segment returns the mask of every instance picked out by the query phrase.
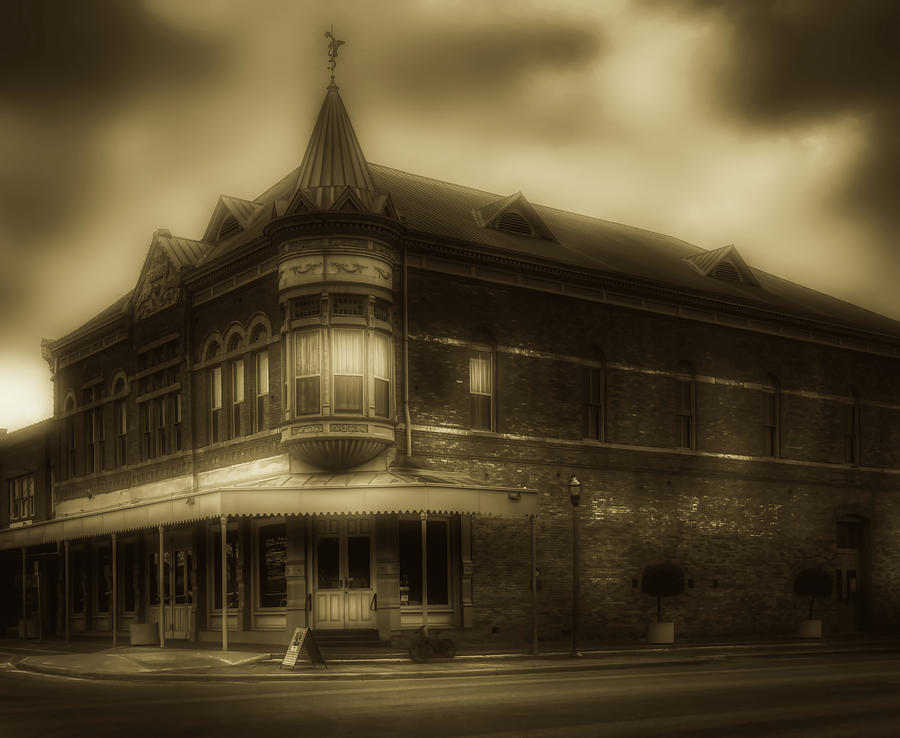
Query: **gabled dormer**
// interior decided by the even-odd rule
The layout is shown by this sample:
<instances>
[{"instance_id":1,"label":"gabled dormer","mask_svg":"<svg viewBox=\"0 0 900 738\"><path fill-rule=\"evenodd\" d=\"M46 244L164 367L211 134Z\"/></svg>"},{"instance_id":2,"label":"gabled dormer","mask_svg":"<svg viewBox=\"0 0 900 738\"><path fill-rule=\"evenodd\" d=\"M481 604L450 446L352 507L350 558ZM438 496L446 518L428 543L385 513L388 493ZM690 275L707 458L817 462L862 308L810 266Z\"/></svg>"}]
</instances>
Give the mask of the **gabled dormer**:
<instances>
[{"instance_id":1,"label":"gabled dormer","mask_svg":"<svg viewBox=\"0 0 900 738\"><path fill-rule=\"evenodd\" d=\"M684 261L701 274L708 277L728 281L748 284L758 287L759 283L733 244L721 248L685 257Z\"/></svg>"},{"instance_id":2,"label":"gabled dormer","mask_svg":"<svg viewBox=\"0 0 900 738\"><path fill-rule=\"evenodd\" d=\"M132 308L135 319L139 320L175 304L181 298L180 273L196 265L209 253L211 246L207 243L174 236L166 229L157 229L154 233L133 296Z\"/></svg>"},{"instance_id":3,"label":"gabled dormer","mask_svg":"<svg viewBox=\"0 0 900 738\"><path fill-rule=\"evenodd\" d=\"M235 235L244 231L256 218L262 211L264 206L260 203L223 195L218 200L204 235L203 241L210 243L216 243L228 240Z\"/></svg>"},{"instance_id":4,"label":"gabled dormer","mask_svg":"<svg viewBox=\"0 0 900 738\"><path fill-rule=\"evenodd\" d=\"M505 198L498 200L473 211L476 221L483 227L516 235L540 238L552 241L557 241L555 237L543 220L520 191Z\"/></svg>"}]
</instances>

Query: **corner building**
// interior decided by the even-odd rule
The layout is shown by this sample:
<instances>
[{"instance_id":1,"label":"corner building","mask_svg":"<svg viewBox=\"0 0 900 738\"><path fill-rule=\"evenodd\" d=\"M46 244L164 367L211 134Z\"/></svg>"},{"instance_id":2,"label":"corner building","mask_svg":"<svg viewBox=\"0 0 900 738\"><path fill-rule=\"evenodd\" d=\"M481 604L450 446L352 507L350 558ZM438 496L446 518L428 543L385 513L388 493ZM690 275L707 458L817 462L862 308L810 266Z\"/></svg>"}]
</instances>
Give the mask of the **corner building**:
<instances>
[{"instance_id":1,"label":"corner building","mask_svg":"<svg viewBox=\"0 0 900 738\"><path fill-rule=\"evenodd\" d=\"M43 346L56 385L54 418L3 439L0 547L7 628L46 633L285 643L296 625L387 640L426 622L463 641L513 644L571 635L573 514L567 482L581 480L579 610L582 639L641 639L657 604L638 587L644 567L668 561L686 570L687 590L664 604L680 635L792 632L809 604L791 593L795 573L819 565L835 573L835 594L816 608L828 632L889 628L900 622L900 324L749 267L732 245L709 252L667 236L532 204L521 193L500 196L367 163L335 84L331 84L299 167L253 201L221 196L200 241L156 230L135 288L84 326Z\"/></svg>"}]
</instances>

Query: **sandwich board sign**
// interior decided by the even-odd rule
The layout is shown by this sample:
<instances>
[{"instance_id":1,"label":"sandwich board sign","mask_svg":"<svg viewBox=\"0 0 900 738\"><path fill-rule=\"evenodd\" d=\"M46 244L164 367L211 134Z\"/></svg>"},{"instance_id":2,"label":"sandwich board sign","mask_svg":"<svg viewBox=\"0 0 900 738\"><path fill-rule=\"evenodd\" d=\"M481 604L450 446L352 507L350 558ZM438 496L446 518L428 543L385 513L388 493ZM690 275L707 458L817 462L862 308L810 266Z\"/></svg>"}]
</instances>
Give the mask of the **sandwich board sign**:
<instances>
[{"instance_id":1,"label":"sandwich board sign","mask_svg":"<svg viewBox=\"0 0 900 738\"><path fill-rule=\"evenodd\" d=\"M297 626L294 630L291 640L288 646L280 668L288 666L293 670L299 657L301 649L305 647L311 663L315 666L320 663L327 669L327 665L319 650L312 633L309 628Z\"/></svg>"}]
</instances>

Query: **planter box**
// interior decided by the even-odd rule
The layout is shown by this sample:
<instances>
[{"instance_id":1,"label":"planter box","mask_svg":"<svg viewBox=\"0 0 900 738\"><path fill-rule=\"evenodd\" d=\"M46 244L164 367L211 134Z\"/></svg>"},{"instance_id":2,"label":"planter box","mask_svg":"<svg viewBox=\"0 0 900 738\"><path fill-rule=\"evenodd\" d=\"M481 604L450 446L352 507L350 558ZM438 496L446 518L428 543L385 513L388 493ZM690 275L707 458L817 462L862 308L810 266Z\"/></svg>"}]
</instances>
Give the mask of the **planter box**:
<instances>
[{"instance_id":1,"label":"planter box","mask_svg":"<svg viewBox=\"0 0 900 738\"><path fill-rule=\"evenodd\" d=\"M130 624L130 641L131 645L154 645L158 643L158 625L154 623L148 624Z\"/></svg>"},{"instance_id":2,"label":"planter box","mask_svg":"<svg viewBox=\"0 0 900 738\"><path fill-rule=\"evenodd\" d=\"M803 638L822 638L822 621L819 619L807 619L800 622L799 627L798 635Z\"/></svg>"},{"instance_id":3,"label":"planter box","mask_svg":"<svg viewBox=\"0 0 900 738\"><path fill-rule=\"evenodd\" d=\"M653 644L669 644L674 643L674 622L651 622L648 626L648 643Z\"/></svg>"}]
</instances>

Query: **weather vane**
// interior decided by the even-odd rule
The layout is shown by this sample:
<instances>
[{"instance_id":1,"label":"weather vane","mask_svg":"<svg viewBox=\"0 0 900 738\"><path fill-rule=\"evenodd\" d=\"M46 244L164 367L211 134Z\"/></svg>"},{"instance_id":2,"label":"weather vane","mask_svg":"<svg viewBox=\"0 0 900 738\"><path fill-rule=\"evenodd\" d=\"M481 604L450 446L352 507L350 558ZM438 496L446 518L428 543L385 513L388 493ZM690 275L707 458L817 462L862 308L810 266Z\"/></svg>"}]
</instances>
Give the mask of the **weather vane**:
<instances>
[{"instance_id":1,"label":"weather vane","mask_svg":"<svg viewBox=\"0 0 900 738\"><path fill-rule=\"evenodd\" d=\"M346 42L336 38L333 33L333 24L331 30L325 32L325 37L330 39L328 51L329 57L329 69L331 73L331 83L334 83L334 70L336 66L336 60L338 56L339 47Z\"/></svg>"}]
</instances>

